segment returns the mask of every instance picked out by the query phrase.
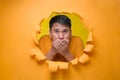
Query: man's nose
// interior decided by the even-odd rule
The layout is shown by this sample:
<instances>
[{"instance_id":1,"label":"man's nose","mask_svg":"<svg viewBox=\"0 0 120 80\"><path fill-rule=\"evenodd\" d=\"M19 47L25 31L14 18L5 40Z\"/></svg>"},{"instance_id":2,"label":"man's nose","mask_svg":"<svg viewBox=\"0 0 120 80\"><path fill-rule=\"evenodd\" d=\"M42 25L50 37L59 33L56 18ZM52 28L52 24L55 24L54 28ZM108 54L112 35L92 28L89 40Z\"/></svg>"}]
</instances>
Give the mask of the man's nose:
<instances>
[{"instance_id":1,"label":"man's nose","mask_svg":"<svg viewBox=\"0 0 120 80\"><path fill-rule=\"evenodd\" d=\"M64 35L61 33L59 33L59 38L60 40L64 39Z\"/></svg>"}]
</instances>

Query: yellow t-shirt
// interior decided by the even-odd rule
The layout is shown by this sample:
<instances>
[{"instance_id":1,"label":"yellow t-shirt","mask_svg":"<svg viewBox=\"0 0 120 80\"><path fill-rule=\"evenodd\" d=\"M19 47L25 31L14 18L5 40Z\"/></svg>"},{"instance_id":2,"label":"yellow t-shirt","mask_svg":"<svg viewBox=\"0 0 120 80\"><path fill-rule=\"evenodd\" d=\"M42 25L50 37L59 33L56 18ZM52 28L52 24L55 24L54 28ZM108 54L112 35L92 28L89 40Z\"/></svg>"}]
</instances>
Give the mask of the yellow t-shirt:
<instances>
[{"instance_id":1,"label":"yellow t-shirt","mask_svg":"<svg viewBox=\"0 0 120 80\"><path fill-rule=\"evenodd\" d=\"M80 56L83 52L83 45L82 41L79 37L75 36L72 36L69 46L69 50L70 52L75 58ZM45 56L47 53L48 53L51 48L52 44L52 41L49 35L44 35L46 36L41 37L39 41L39 47ZM56 54L54 57L53 61L66 61L66 60L62 55Z\"/></svg>"}]
</instances>

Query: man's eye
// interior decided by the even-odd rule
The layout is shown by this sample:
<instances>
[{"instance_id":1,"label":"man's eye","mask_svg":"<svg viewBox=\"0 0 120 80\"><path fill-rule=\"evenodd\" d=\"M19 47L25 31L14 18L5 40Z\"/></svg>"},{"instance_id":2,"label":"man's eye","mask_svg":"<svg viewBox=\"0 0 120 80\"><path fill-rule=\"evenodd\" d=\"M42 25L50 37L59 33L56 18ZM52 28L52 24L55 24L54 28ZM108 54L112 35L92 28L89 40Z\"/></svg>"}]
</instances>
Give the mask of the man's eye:
<instances>
[{"instance_id":1,"label":"man's eye","mask_svg":"<svg viewBox=\"0 0 120 80\"><path fill-rule=\"evenodd\" d=\"M60 31L56 30L54 31L57 33Z\"/></svg>"},{"instance_id":2,"label":"man's eye","mask_svg":"<svg viewBox=\"0 0 120 80\"><path fill-rule=\"evenodd\" d=\"M68 31L69 30L64 30L63 33L67 33Z\"/></svg>"},{"instance_id":3,"label":"man's eye","mask_svg":"<svg viewBox=\"0 0 120 80\"><path fill-rule=\"evenodd\" d=\"M68 32L66 30L63 32Z\"/></svg>"}]
</instances>

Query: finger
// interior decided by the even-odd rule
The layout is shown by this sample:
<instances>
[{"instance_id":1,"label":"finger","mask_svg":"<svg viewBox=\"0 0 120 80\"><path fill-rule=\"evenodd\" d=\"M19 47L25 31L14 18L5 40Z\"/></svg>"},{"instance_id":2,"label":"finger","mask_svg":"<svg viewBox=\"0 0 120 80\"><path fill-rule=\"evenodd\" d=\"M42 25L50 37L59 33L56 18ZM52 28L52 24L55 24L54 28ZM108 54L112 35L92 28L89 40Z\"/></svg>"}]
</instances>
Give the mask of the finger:
<instances>
[{"instance_id":1,"label":"finger","mask_svg":"<svg viewBox=\"0 0 120 80\"><path fill-rule=\"evenodd\" d=\"M59 46L61 48L65 46L65 44L61 41L63 40L58 40Z\"/></svg>"},{"instance_id":2,"label":"finger","mask_svg":"<svg viewBox=\"0 0 120 80\"><path fill-rule=\"evenodd\" d=\"M56 43L54 42L53 41L53 45L56 50L58 50L58 47Z\"/></svg>"},{"instance_id":3,"label":"finger","mask_svg":"<svg viewBox=\"0 0 120 80\"><path fill-rule=\"evenodd\" d=\"M66 40L66 44L68 45L69 44L69 40Z\"/></svg>"},{"instance_id":4,"label":"finger","mask_svg":"<svg viewBox=\"0 0 120 80\"><path fill-rule=\"evenodd\" d=\"M53 37L53 41L54 41L58 38L55 37Z\"/></svg>"},{"instance_id":5,"label":"finger","mask_svg":"<svg viewBox=\"0 0 120 80\"><path fill-rule=\"evenodd\" d=\"M65 39L63 40L62 41L63 44L68 45L69 41Z\"/></svg>"},{"instance_id":6,"label":"finger","mask_svg":"<svg viewBox=\"0 0 120 80\"><path fill-rule=\"evenodd\" d=\"M60 48L59 42L56 40L55 39L54 44L55 48L58 49Z\"/></svg>"},{"instance_id":7,"label":"finger","mask_svg":"<svg viewBox=\"0 0 120 80\"><path fill-rule=\"evenodd\" d=\"M62 40L58 40L60 39L56 40L56 41L58 44L58 48L59 52L63 51L66 47L66 46L63 42L62 44Z\"/></svg>"},{"instance_id":8,"label":"finger","mask_svg":"<svg viewBox=\"0 0 120 80\"><path fill-rule=\"evenodd\" d=\"M60 41L59 43L58 39L56 39L55 42L57 46L60 46Z\"/></svg>"}]
</instances>

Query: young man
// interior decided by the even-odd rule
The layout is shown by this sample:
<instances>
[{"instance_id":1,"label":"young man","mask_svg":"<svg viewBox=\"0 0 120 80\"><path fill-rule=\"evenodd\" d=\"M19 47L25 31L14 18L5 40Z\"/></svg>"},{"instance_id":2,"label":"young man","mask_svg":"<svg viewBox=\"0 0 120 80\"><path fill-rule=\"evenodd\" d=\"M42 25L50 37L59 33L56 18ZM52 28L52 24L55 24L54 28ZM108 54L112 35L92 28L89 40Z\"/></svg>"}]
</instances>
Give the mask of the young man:
<instances>
[{"instance_id":1,"label":"young man","mask_svg":"<svg viewBox=\"0 0 120 80\"><path fill-rule=\"evenodd\" d=\"M49 60L58 61L64 61L68 62L74 59L74 58L78 57L82 54L83 50L83 44L80 38L76 36L72 36L71 24L71 20L65 15L59 15L52 17L52 18L49 23L50 32L49 35L46 35L42 37L39 41L39 47L44 54L45 54L47 59Z\"/></svg>"}]
</instances>

